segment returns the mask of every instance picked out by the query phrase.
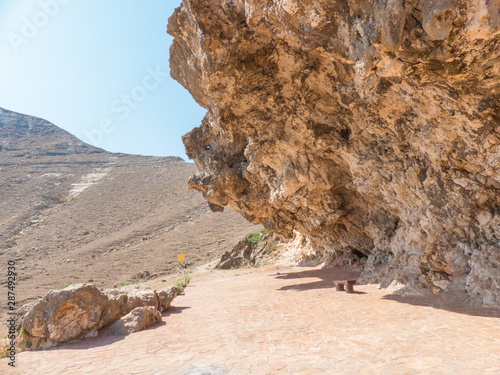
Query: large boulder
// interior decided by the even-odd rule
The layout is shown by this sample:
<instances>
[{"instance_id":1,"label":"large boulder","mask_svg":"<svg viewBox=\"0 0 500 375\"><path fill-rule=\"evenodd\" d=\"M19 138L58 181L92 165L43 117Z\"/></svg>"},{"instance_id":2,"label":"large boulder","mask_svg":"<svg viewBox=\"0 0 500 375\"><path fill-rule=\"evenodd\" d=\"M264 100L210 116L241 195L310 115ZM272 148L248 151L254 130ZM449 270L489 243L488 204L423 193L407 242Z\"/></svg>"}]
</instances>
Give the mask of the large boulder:
<instances>
[{"instance_id":1,"label":"large boulder","mask_svg":"<svg viewBox=\"0 0 500 375\"><path fill-rule=\"evenodd\" d=\"M179 289L175 287L157 291L142 285L134 285L116 289L109 289L101 291L92 284L76 284L63 289L50 291L40 300L29 308L20 321L21 332L18 346L20 350L45 348L61 343L88 337L95 336L101 328L125 316L136 309L144 307L163 312L167 310L173 300L179 293ZM153 321L145 314L146 322Z\"/></svg>"},{"instance_id":2,"label":"large boulder","mask_svg":"<svg viewBox=\"0 0 500 375\"><path fill-rule=\"evenodd\" d=\"M108 298L92 284L76 284L61 290L54 290L49 292L37 303L33 306L23 318L21 324L25 332L35 338L42 338L57 343L66 342L86 335L103 327L108 321L102 319L105 314Z\"/></svg>"},{"instance_id":3,"label":"large boulder","mask_svg":"<svg viewBox=\"0 0 500 375\"><path fill-rule=\"evenodd\" d=\"M110 326L110 330L113 334L118 335L126 335L131 333L140 331L150 326L162 321L162 317L160 312L156 308L152 306L148 306L146 307L138 307L134 309L127 315L117 320L114 324Z\"/></svg>"}]
</instances>

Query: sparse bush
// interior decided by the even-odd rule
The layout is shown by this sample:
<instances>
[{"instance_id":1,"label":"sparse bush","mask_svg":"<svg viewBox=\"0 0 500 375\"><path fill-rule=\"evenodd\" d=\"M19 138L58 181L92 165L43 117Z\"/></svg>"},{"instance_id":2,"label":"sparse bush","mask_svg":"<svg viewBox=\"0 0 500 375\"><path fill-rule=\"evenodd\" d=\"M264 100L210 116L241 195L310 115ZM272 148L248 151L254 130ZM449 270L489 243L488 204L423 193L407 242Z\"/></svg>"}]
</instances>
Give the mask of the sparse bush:
<instances>
[{"instance_id":1,"label":"sparse bush","mask_svg":"<svg viewBox=\"0 0 500 375\"><path fill-rule=\"evenodd\" d=\"M262 238L268 234L270 232L264 229L263 230L257 233L252 234L248 236L247 235L247 240L250 244L254 245L258 243L262 240Z\"/></svg>"},{"instance_id":2,"label":"sparse bush","mask_svg":"<svg viewBox=\"0 0 500 375\"><path fill-rule=\"evenodd\" d=\"M73 198L74 197L70 195L68 196L62 195L57 198L59 204L62 204L70 202Z\"/></svg>"},{"instance_id":3,"label":"sparse bush","mask_svg":"<svg viewBox=\"0 0 500 375\"><path fill-rule=\"evenodd\" d=\"M190 281L190 276L188 275L186 275L183 281L180 281L176 283L176 287L178 287L179 288L181 293L183 293L185 289L188 285Z\"/></svg>"},{"instance_id":4,"label":"sparse bush","mask_svg":"<svg viewBox=\"0 0 500 375\"><path fill-rule=\"evenodd\" d=\"M131 285L134 285L138 283L137 281L132 281L134 282L126 282L121 284L120 287L120 288L123 287Z\"/></svg>"}]
</instances>

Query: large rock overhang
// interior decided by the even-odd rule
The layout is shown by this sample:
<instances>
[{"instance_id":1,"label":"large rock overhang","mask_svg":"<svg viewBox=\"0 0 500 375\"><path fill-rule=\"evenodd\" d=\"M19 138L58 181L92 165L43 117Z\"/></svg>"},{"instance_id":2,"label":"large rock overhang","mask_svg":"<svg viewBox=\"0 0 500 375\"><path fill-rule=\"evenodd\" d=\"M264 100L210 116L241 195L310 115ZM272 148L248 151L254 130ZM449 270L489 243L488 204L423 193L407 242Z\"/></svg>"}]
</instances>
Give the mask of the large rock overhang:
<instances>
[{"instance_id":1,"label":"large rock overhang","mask_svg":"<svg viewBox=\"0 0 500 375\"><path fill-rule=\"evenodd\" d=\"M213 210L222 210L228 203L247 219L286 236L295 230L310 238L314 245L334 257L352 253L368 255L363 278L386 286L395 281L405 284L408 290L424 287L436 291L467 291L469 299L487 305L500 306L500 22L498 1L336 0L184 0L169 20L168 32L175 37L170 52L171 73L208 112L201 125L183 137L188 156L194 160L199 170L189 181L190 187L201 191Z\"/></svg>"}]
</instances>

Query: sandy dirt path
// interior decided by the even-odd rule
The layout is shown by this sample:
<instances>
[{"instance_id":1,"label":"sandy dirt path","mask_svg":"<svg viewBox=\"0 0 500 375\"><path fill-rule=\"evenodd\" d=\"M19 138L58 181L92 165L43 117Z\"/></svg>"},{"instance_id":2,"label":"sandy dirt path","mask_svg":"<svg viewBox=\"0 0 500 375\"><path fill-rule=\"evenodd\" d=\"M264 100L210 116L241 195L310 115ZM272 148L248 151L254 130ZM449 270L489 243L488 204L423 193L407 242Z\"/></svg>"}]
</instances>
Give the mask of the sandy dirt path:
<instances>
[{"instance_id":1,"label":"sandy dirt path","mask_svg":"<svg viewBox=\"0 0 500 375\"><path fill-rule=\"evenodd\" d=\"M126 337L115 337L105 333L94 339L51 350L21 353L17 357L17 371L21 373L42 374L272 374L410 374L443 375L500 374L500 309L473 309L444 303L437 297L404 299L392 296L372 285L355 285L356 295L335 291L331 281L353 276L350 270L302 268L281 270L270 269L226 271L194 276L185 294L177 297L162 324ZM3 359L0 363L0 374L13 373L7 367Z\"/></svg>"}]
</instances>

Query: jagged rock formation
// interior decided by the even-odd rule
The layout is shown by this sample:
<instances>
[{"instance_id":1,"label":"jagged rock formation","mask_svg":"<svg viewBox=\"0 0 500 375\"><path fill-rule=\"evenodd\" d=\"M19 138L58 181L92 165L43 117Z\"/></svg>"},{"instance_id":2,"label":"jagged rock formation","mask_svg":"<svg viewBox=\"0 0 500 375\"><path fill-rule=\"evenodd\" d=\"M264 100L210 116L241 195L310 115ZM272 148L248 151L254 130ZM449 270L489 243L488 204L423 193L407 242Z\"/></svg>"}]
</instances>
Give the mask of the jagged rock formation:
<instances>
[{"instance_id":1,"label":"jagged rock formation","mask_svg":"<svg viewBox=\"0 0 500 375\"><path fill-rule=\"evenodd\" d=\"M183 137L187 152L200 170L190 178L189 186L202 192L215 212L230 204L247 219L286 236L295 230L310 238L314 246L330 254L332 258L367 255L363 279L387 285L396 282L407 285L405 291L427 289L466 292L471 301L490 306L500 305L500 2L492 0L377 0L233 0L184 0L169 21L168 32L174 36L170 59L172 76L187 88L199 104L208 110L202 125Z\"/></svg>"}]
</instances>

